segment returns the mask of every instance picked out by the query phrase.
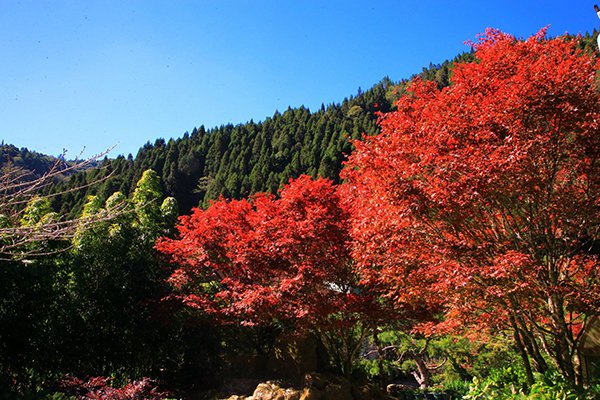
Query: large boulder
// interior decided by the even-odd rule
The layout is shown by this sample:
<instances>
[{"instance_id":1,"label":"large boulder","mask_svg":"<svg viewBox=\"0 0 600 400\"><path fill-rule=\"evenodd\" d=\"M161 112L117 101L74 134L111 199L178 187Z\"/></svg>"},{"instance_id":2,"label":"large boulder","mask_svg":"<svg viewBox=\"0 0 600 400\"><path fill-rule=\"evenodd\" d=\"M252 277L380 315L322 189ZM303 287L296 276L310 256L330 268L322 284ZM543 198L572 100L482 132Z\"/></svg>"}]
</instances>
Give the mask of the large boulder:
<instances>
[{"instance_id":1,"label":"large boulder","mask_svg":"<svg viewBox=\"0 0 600 400\"><path fill-rule=\"evenodd\" d=\"M304 380L300 385L293 388L285 388L281 381L268 381L257 385L252 397L245 400L371 400L375 399L386 400L396 400L386 395L375 388L368 385L360 386L353 385L346 379L338 376L316 373L312 372L305 375ZM233 400L243 400L241 399L230 399Z\"/></svg>"},{"instance_id":2,"label":"large boulder","mask_svg":"<svg viewBox=\"0 0 600 400\"><path fill-rule=\"evenodd\" d=\"M274 381L269 381L264 383L260 383L256 388L252 396L253 400L300 400L302 393L301 391L296 389L290 388L282 388L278 382Z\"/></svg>"},{"instance_id":3,"label":"large boulder","mask_svg":"<svg viewBox=\"0 0 600 400\"><path fill-rule=\"evenodd\" d=\"M291 388L285 388L284 391L283 396L284 394L284 400L300 400L301 396L303 392L299 390Z\"/></svg>"},{"instance_id":4,"label":"large boulder","mask_svg":"<svg viewBox=\"0 0 600 400\"><path fill-rule=\"evenodd\" d=\"M259 383L254 391L252 397L256 400L275 400L276 392L281 389L276 382L268 381L269 382Z\"/></svg>"}]
</instances>

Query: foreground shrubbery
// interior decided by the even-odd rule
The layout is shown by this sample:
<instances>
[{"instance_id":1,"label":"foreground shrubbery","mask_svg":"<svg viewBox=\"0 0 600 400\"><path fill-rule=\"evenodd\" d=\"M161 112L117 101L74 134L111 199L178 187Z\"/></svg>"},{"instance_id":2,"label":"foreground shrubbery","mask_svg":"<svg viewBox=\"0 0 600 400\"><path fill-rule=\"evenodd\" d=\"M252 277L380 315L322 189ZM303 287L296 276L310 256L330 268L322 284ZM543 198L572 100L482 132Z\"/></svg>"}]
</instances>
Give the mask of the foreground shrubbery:
<instances>
[{"instance_id":1,"label":"foreground shrubbery","mask_svg":"<svg viewBox=\"0 0 600 400\"><path fill-rule=\"evenodd\" d=\"M110 378L102 377L93 377L85 381L75 377L67 376L57 383L58 391L50 397L54 399L91 400L161 400L167 398L167 394L160 392L148 378L144 378L141 380L128 382L120 387L114 387L110 385Z\"/></svg>"},{"instance_id":2,"label":"foreground shrubbery","mask_svg":"<svg viewBox=\"0 0 600 400\"><path fill-rule=\"evenodd\" d=\"M530 388L526 388L526 380L523 371L512 367L507 367L501 370L495 371L487 377L483 379L474 379L463 399L468 400L506 399L523 400L592 400L600 398L600 385L596 384L584 389L580 388L573 388L565 382L559 374L555 373L549 373L545 375L536 374L536 381Z\"/></svg>"}]
</instances>

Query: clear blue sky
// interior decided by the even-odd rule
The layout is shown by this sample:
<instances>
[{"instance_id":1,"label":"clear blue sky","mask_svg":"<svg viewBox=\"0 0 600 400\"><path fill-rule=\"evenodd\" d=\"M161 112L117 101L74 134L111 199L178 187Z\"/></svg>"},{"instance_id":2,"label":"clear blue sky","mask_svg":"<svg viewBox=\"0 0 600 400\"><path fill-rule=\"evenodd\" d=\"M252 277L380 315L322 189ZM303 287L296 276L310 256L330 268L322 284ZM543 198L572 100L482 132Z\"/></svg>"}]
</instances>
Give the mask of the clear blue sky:
<instances>
[{"instance_id":1,"label":"clear blue sky","mask_svg":"<svg viewBox=\"0 0 600 400\"><path fill-rule=\"evenodd\" d=\"M177 137L203 123L207 128L223 124L262 120L277 110L304 105L312 109L356 93L358 87L369 88L386 75L395 80L409 77L431 62L438 63L468 49L463 43L489 27L495 27L519 37L527 37L550 24L550 35L591 32L600 22L593 10L593 1L439 1L225 0L200 1L168 0L111 1L107 0L35 1L0 0L0 140L56 156L65 147L73 157L86 147L86 156L117 144L111 155L136 153L140 146L159 137Z\"/></svg>"}]
</instances>

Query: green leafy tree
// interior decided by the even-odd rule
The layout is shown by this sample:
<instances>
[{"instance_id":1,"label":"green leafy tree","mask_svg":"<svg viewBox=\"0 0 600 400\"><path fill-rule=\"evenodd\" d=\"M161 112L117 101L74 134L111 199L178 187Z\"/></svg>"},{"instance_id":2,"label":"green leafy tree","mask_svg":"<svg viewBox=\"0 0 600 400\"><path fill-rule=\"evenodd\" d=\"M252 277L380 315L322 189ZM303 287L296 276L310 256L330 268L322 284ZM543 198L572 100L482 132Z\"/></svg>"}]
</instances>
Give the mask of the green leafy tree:
<instances>
[{"instance_id":1,"label":"green leafy tree","mask_svg":"<svg viewBox=\"0 0 600 400\"><path fill-rule=\"evenodd\" d=\"M145 236L151 238L155 238L160 228L159 223L161 218L160 203L163 196L160 184L160 179L155 171L151 170L145 170L138 182L132 197L132 204L137 218L136 225L146 231Z\"/></svg>"}]
</instances>

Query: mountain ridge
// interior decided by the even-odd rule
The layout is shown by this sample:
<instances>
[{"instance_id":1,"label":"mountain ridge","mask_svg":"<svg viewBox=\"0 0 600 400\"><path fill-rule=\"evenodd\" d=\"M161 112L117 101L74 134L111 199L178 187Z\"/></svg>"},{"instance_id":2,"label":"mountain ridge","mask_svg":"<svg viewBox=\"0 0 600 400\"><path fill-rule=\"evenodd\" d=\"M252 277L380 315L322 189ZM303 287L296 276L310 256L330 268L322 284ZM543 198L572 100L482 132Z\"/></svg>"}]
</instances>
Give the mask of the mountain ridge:
<instances>
[{"instance_id":1,"label":"mountain ridge","mask_svg":"<svg viewBox=\"0 0 600 400\"><path fill-rule=\"evenodd\" d=\"M87 187L86 191L67 192L54 198L54 208L62 214L74 216L79 213L87 196L93 194L105 199L117 190L128 196L145 170L153 168L161 178L164 194L177 198L181 213L187 213L194 206L205 206L221 196L228 198L243 198L259 192L275 193L282 184L302 174L327 177L337 182L345 155L352 151L352 141L378 132L377 119L379 114L393 110L395 101L405 93L408 82L416 77L435 82L441 88L449 85L453 67L456 63L474 61L473 52L464 52L440 64L431 64L410 78L395 82L386 77L369 89L348 97L338 103L332 103L313 111L303 106L288 109L258 122L250 121L235 125L230 123L208 129L202 125L176 139L167 140L160 138L141 146L135 157L122 155L102 160L99 167L72 175L69 180L55 185L51 190L55 193L60 193L71 187ZM581 38L581 48L585 51L595 51L596 31Z\"/></svg>"}]
</instances>

